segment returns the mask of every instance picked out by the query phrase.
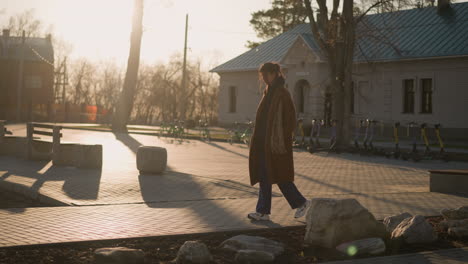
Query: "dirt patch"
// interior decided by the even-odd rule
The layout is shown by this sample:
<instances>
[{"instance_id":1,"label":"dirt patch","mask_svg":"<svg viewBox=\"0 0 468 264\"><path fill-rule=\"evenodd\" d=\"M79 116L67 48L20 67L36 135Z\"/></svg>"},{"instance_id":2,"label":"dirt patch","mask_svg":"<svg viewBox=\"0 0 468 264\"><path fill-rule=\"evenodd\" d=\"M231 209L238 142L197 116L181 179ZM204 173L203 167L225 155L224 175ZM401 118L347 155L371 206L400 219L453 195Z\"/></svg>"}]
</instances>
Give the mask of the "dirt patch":
<instances>
[{"instance_id":1,"label":"dirt patch","mask_svg":"<svg viewBox=\"0 0 468 264\"><path fill-rule=\"evenodd\" d=\"M199 240L207 245L214 257L214 263L233 263L234 255L219 248L221 242L231 237L239 234L256 235L282 242L286 245L286 252L277 258L275 263L297 263L301 264L337 260L352 259L335 251L321 248L307 248L303 246L305 227L291 227L287 228L249 231L242 231L205 234L199 234L168 237L146 238L131 239L108 241L87 242L68 244L23 247L0 249L0 263L93 263L93 250L102 247L110 247L119 246L142 249L145 253L145 263L170 263L176 256L178 250L183 243L188 240ZM468 241L452 238L438 226L443 217L430 217L429 221L439 233L439 240L433 244L423 245L391 245L383 255L394 255L451 248L468 247Z\"/></svg>"}]
</instances>

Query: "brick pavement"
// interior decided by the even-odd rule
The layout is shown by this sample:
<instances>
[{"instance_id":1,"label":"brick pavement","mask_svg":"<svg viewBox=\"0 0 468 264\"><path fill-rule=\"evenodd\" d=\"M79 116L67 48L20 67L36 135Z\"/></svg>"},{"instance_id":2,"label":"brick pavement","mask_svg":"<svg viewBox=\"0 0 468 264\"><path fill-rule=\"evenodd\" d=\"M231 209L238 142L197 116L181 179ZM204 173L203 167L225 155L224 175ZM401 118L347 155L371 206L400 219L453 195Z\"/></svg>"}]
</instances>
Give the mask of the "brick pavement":
<instances>
[{"instance_id":1,"label":"brick pavement","mask_svg":"<svg viewBox=\"0 0 468 264\"><path fill-rule=\"evenodd\" d=\"M256 187L249 186L248 171L248 151L246 147L238 144L232 145L218 142L206 143L194 140L181 143L165 138L159 139L153 136L119 134L72 130L64 130L64 141L104 144L104 162L102 171L92 170L83 170L67 167L55 167L43 162L32 162L6 157L0 157L0 186L6 183L18 184L30 190L69 204L81 205L102 204L119 204L126 203L227 198L244 198L256 196ZM361 157L357 155L345 154L328 157L324 154L311 155L305 152L295 152L296 184L305 195L352 193L383 193L428 192L428 169L466 168L466 164L454 162L446 163L436 162L414 163L377 157ZM135 152L141 144L162 146L168 148L168 171L162 176L140 175L136 169ZM279 190L275 187L275 192L279 195Z\"/></svg>"},{"instance_id":2,"label":"brick pavement","mask_svg":"<svg viewBox=\"0 0 468 264\"><path fill-rule=\"evenodd\" d=\"M25 194L80 206L44 208L31 208L0 210L0 232L5 238L0 241L0 246L13 246L17 245L147 236L232 230L304 224L291 218L291 211L275 185L273 223L267 226L258 226L245 219L245 214L253 209L256 201L257 187L251 187L248 183L248 150L244 145L214 142L208 143L193 140L180 142L152 136L119 134L65 129L63 133L65 141L93 144L104 144L104 161L102 170L80 170L75 168L50 166L47 162L31 162L9 157L0 157L0 187L15 188ZM297 150L294 154L296 171L296 183L301 191L309 198L318 197L356 198L380 219L388 215L407 211L414 214L435 215L442 208L468 205L468 198L428 192L428 169L462 169L467 167L466 163L421 162L417 163L347 154L328 156L324 154L311 155ZM168 171L161 176L140 175L136 169L135 154L139 145L154 145L166 147L168 151Z\"/></svg>"},{"instance_id":3,"label":"brick pavement","mask_svg":"<svg viewBox=\"0 0 468 264\"><path fill-rule=\"evenodd\" d=\"M294 211L290 208L284 198L277 197L273 200L272 217L272 222L260 223L252 222L246 218L246 214L252 210L256 203L256 198L212 200L166 202L139 204L105 205L97 206L74 206L25 208L0 210L0 233L3 237L0 241L0 247L95 240L168 235L265 228L304 225L304 219L294 220L293 215ZM413 214L436 215L442 208L466 205L468 198L442 194L434 194L422 196L416 192L412 194L377 194L372 196L351 194L329 195L324 197L347 198L356 198L379 219L389 215L407 211Z\"/></svg>"}]
</instances>

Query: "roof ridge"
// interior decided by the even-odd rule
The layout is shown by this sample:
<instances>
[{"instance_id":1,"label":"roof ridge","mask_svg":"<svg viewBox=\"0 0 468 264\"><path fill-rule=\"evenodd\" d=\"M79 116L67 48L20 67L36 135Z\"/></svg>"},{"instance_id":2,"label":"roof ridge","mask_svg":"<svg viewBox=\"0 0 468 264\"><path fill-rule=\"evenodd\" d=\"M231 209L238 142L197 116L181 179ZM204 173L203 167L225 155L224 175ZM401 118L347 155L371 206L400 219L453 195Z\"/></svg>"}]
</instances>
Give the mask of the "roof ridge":
<instances>
[{"instance_id":1,"label":"roof ridge","mask_svg":"<svg viewBox=\"0 0 468 264\"><path fill-rule=\"evenodd\" d=\"M407 26L393 27L377 27L372 29L366 30L361 30L364 31L374 31L390 29L404 29L415 28L428 27L436 25L442 25L447 24L442 22L437 22L438 23L423 24ZM466 22L468 22L468 16L466 19L458 20L450 23L452 24L456 24ZM306 33L309 34L311 33Z\"/></svg>"},{"instance_id":2,"label":"roof ridge","mask_svg":"<svg viewBox=\"0 0 468 264\"><path fill-rule=\"evenodd\" d=\"M398 13L422 11L426 11L430 9L437 9L437 6L425 6L427 7L419 8L418 7L405 9L394 11L389 11L381 13L376 13L368 14L364 17L369 17L379 15L391 14ZM451 7L458 5L462 5L467 4L468 6L468 2L462 2L454 3L452 2L450 3Z\"/></svg>"}]
</instances>

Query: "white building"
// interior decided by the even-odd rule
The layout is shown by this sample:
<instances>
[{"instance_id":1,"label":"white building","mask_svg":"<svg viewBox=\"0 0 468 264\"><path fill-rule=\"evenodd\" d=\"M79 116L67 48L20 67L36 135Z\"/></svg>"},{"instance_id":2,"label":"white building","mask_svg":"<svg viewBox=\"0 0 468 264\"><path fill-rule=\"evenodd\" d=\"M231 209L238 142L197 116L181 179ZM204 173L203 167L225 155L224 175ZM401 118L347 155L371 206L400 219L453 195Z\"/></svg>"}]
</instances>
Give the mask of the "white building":
<instances>
[{"instance_id":1,"label":"white building","mask_svg":"<svg viewBox=\"0 0 468 264\"><path fill-rule=\"evenodd\" d=\"M391 13L368 15L359 25L357 32L358 37L355 52L353 76L354 85L352 102L354 119L370 118L382 121L390 128L393 123L398 121L404 124L411 121L431 124L442 123L445 137L464 139L468 138L468 86L468 3L458 3L441 13L435 7L407 10ZM257 70L262 63L272 61L280 63L284 70L287 86L294 98L298 118L303 116L306 125L312 118L327 119L326 105L331 96L328 92L328 82L327 66L310 30L310 24L302 24L211 70L219 74L220 78L219 107L219 123L224 124L254 120L257 106L262 94Z\"/></svg>"}]
</instances>

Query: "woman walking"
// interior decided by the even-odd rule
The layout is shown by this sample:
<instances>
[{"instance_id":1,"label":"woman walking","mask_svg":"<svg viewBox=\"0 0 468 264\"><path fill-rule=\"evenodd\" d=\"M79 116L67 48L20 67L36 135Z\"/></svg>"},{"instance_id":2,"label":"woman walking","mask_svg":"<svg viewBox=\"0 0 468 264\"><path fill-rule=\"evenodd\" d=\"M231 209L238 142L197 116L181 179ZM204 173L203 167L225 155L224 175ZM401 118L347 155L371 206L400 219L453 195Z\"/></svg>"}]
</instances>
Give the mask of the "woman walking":
<instances>
[{"instance_id":1,"label":"woman walking","mask_svg":"<svg viewBox=\"0 0 468 264\"><path fill-rule=\"evenodd\" d=\"M255 220L269 220L271 208L272 188L272 184L278 184L278 186L292 208L296 210L294 218L298 218L304 216L307 210L310 205L310 201L305 198L299 191L294 183L294 169L292 147L292 138L296 123L296 115L294 105L289 92L284 86L285 80L281 72L280 66L276 63L269 62L262 65L259 70L260 76L267 86L262 98L257 109L255 126L250 147L249 160L249 167L251 186L259 182L260 187L258 200L255 212L248 214L248 218Z\"/></svg>"}]
</instances>

